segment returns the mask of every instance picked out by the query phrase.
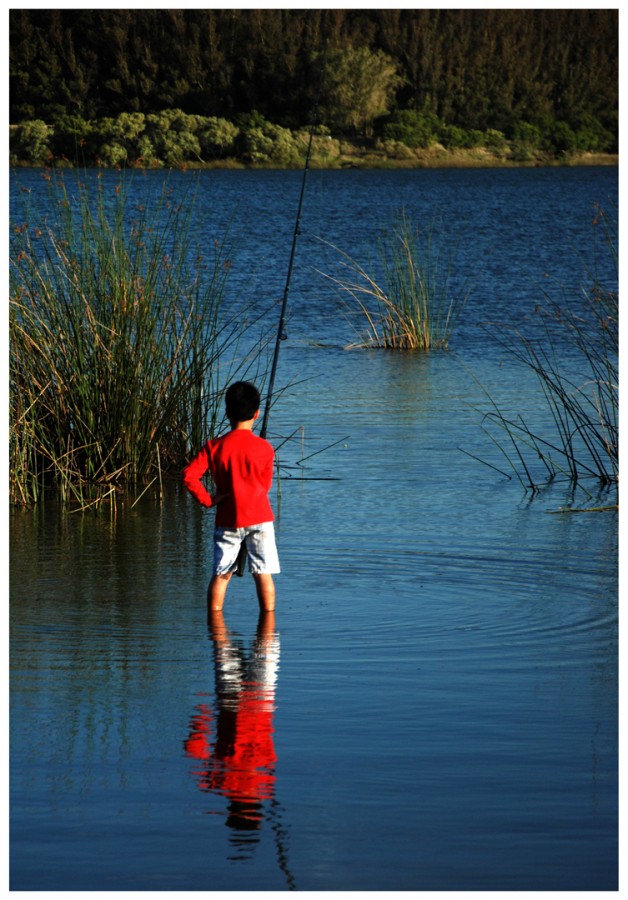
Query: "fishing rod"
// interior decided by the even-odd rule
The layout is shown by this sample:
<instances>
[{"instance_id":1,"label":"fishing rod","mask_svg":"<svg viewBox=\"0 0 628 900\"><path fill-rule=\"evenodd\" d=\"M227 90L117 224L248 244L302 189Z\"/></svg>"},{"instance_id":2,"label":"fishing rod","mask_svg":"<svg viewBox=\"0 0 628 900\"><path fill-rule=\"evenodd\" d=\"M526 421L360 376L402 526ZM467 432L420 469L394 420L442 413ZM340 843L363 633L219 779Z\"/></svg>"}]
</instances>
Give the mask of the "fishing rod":
<instances>
[{"instance_id":1,"label":"fishing rod","mask_svg":"<svg viewBox=\"0 0 628 900\"><path fill-rule=\"evenodd\" d=\"M284 291L276 339L272 365L265 408L260 434L262 438L266 437L268 418L271 404L280 346L282 341L288 339L285 330L285 318L298 238L301 230L301 217L307 176L309 168L316 118L315 116L310 131L297 212L287 275Z\"/></svg>"},{"instance_id":2,"label":"fishing rod","mask_svg":"<svg viewBox=\"0 0 628 900\"><path fill-rule=\"evenodd\" d=\"M285 332L285 319L298 238L301 231L301 219L307 176L309 170L314 133L317 117L318 100L310 130L297 211L287 274L284 290L276 338L266 401L260 432L261 438L266 438L268 419L271 405L280 347L282 342L288 338ZM243 577L246 561L246 551L245 542L243 541L238 555L236 575Z\"/></svg>"}]
</instances>

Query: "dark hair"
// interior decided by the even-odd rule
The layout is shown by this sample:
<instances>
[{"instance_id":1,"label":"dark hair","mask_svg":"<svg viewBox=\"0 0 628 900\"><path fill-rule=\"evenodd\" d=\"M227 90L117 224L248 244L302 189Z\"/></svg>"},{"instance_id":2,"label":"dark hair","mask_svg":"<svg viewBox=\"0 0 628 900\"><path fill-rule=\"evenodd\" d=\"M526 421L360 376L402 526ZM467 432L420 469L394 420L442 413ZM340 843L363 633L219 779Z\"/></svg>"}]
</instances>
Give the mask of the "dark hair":
<instances>
[{"instance_id":1,"label":"dark hair","mask_svg":"<svg viewBox=\"0 0 628 900\"><path fill-rule=\"evenodd\" d=\"M236 422L247 421L253 418L255 414L260 408L260 394L257 388L251 382L240 381L232 384L227 390L225 396L227 418L231 421Z\"/></svg>"}]
</instances>

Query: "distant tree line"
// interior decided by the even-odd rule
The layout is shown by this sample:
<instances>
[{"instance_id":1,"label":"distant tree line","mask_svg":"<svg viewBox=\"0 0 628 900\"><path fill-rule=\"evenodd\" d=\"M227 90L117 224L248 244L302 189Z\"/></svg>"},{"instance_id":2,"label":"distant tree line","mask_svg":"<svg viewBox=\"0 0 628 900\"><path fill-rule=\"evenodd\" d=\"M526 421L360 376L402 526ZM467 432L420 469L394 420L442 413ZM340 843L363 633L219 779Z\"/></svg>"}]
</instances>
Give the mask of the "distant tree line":
<instances>
[{"instance_id":1,"label":"distant tree line","mask_svg":"<svg viewBox=\"0 0 628 900\"><path fill-rule=\"evenodd\" d=\"M561 153L580 149L616 152L618 128L618 10L608 9L394 10L290 9L264 10L14 9L10 11L10 122L13 127L12 153L34 159L50 154L88 159L117 165L140 159L167 164L235 155L251 160L284 162L302 153L300 132L318 110L318 121L336 137L366 135L408 148L427 147L436 140L450 148L505 142L524 156L532 147Z\"/></svg>"}]
</instances>

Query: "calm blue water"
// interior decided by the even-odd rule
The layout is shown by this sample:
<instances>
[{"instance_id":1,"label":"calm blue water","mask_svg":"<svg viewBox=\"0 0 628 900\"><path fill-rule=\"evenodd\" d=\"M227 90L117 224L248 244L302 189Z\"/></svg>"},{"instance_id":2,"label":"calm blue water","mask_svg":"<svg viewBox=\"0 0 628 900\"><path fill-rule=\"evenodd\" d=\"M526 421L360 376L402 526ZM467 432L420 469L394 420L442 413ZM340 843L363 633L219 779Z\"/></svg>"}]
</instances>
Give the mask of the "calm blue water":
<instances>
[{"instance_id":1,"label":"calm blue water","mask_svg":"<svg viewBox=\"0 0 628 900\"><path fill-rule=\"evenodd\" d=\"M493 458L480 426L486 384L505 403L544 423L546 416L534 379L491 343L482 322L526 323L541 288L563 294L582 281L583 265L605 265L591 236L593 205L617 202L617 170L595 169L310 173L291 296L288 340L282 345L277 383L294 382L273 409L268 436L279 449L280 475L273 489L282 570L275 621L259 622L253 586L248 576L231 583L222 628L208 629L204 597L210 573L212 518L174 483L161 506L149 497L114 517L64 514L52 502L33 512L11 511L11 887L15 890L615 890L617 879L617 514L557 511L580 501L560 482L536 497L467 454ZM338 258L321 237L360 259L373 254L375 237L401 206L418 222L440 218L459 245L458 269L478 282L449 352L423 355L345 350L355 335L330 284L317 271L331 272ZM266 302L282 296L300 181L300 173L212 172L201 175L200 240L210 242L231 220L234 296ZM39 203L40 173L19 172L16 177ZM174 175L174 189L191 176Z\"/></svg>"}]
</instances>

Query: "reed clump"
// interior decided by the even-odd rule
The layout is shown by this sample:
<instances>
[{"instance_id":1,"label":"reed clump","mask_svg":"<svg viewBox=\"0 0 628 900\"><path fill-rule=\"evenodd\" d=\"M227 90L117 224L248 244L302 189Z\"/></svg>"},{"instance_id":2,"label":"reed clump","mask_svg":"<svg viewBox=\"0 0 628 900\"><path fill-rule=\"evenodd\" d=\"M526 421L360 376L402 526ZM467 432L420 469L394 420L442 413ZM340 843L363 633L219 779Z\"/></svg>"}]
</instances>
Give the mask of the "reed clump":
<instances>
[{"instance_id":1,"label":"reed clump","mask_svg":"<svg viewBox=\"0 0 628 900\"><path fill-rule=\"evenodd\" d=\"M423 230L415 228L404 212L395 224L378 239L378 262L368 270L346 253L335 248L341 254L343 267L351 274L341 277L328 276L350 299L350 313L357 313L358 323L356 327L358 341L351 348L378 348L396 350L415 350L446 349L457 322L470 294L470 282L454 283L455 247L451 246L443 232L433 225Z\"/></svg>"},{"instance_id":2,"label":"reed clump","mask_svg":"<svg viewBox=\"0 0 628 900\"><path fill-rule=\"evenodd\" d=\"M557 478L565 478L592 499L593 493L585 486L592 480L603 489L617 488L619 476L619 396L618 373L619 346L618 263L616 227L602 210L598 210L595 224L603 229L603 246L611 258L612 284L604 283L596 271L586 271L579 298L559 302L545 296L534 312L540 336L532 337L521 332L493 334L512 357L536 374L550 423L549 430L533 426L520 414L504 412L489 394L492 410L484 415L484 427L507 461L510 469L526 489L534 492Z\"/></svg>"},{"instance_id":3,"label":"reed clump","mask_svg":"<svg viewBox=\"0 0 628 900\"><path fill-rule=\"evenodd\" d=\"M20 212L21 221L12 223L10 266L10 500L26 506L39 500L47 487L57 487L63 499L85 507L158 482L171 470L179 470L192 449L197 449L220 417L217 378L219 364L227 355L232 358L243 332L238 320L220 314L229 263L225 246L217 241L207 256L190 252L190 221L195 202L192 195L174 197L166 185L141 201L131 199L128 181L91 180L88 187L78 179L70 185L59 175L52 181L46 221L27 203Z\"/></svg>"}]
</instances>

